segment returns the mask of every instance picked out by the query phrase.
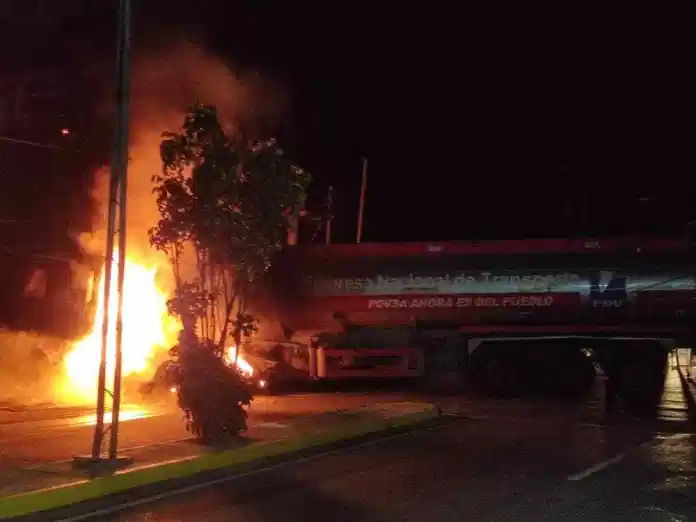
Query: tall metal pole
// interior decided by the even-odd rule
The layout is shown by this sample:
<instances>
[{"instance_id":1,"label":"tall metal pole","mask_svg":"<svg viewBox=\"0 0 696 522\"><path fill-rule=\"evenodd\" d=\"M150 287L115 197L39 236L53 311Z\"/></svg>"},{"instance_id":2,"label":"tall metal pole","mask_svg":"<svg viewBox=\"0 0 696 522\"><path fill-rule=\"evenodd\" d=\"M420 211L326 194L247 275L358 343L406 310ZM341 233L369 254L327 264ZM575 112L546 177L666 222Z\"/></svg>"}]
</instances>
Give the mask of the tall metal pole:
<instances>
[{"instance_id":1,"label":"tall metal pole","mask_svg":"<svg viewBox=\"0 0 696 522\"><path fill-rule=\"evenodd\" d=\"M92 460L96 461L100 459L105 433L105 416L107 388L107 368L110 315L111 288L117 218L120 224L119 244L123 243L125 226L125 175L127 167L129 88L130 8L130 0L120 0L119 6L118 29L117 78L117 112L114 151L110 175L106 249L104 272L103 318L100 360L98 379L96 423L92 448ZM112 415L112 427L117 426L120 403L121 352L120 347L120 337L117 329L114 392L118 392L119 398L113 400ZM118 283L119 287L119 309L117 313L117 323L120 322L122 294L123 269L125 250L121 245L119 253ZM118 443L112 432L111 442L109 452L110 457L115 457L114 450Z\"/></svg>"},{"instance_id":2,"label":"tall metal pole","mask_svg":"<svg viewBox=\"0 0 696 522\"><path fill-rule=\"evenodd\" d=\"M362 178L360 194L359 207L357 226L357 230L356 243L360 243L362 238L363 226L363 220L365 199L365 195L367 183L367 159L363 157L362 172Z\"/></svg>"},{"instance_id":3,"label":"tall metal pole","mask_svg":"<svg viewBox=\"0 0 696 522\"><path fill-rule=\"evenodd\" d=\"M107 390L106 385L106 367L108 355L107 351L109 332L109 307L113 260L115 223L118 204L118 180L112 168L110 178L106 252L104 270L103 314L102 333L100 359L98 378L96 421L92 449L92 459L96 461L100 459L102 443L105 433L104 426L105 406Z\"/></svg>"},{"instance_id":4,"label":"tall metal pole","mask_svg":"<svg viewBox=\"0 0 696 522\"><path fill-rule=\"evenodd\" d=\"M116 459L118 451L119 418L120 412L122 367L123 310L124 284L126 257L126 215L129 129L130 83L130 45L131 41L130 24L130 0L120 0L119 32L117 86L117 101L118 113L116 125L116 147L114 161L114 167L118 170L119 188L119 223L118 228L119 240L118 253L117 306L113 395L112 418L109 454L109 459Z\"/></svg>"},{"instance_id":5,"label":"tall metal pole","mask_svg":"<svg viewBox=\"0 0 696 522\"><path fill-rule=\"evenodd\" d=\"M325 226L325 243L330 245L332 237L332 226L333 214L332 216L333 208L333 188L331 185L328 190L327 199L327 214Z\"/></svg>"}]
</instances>

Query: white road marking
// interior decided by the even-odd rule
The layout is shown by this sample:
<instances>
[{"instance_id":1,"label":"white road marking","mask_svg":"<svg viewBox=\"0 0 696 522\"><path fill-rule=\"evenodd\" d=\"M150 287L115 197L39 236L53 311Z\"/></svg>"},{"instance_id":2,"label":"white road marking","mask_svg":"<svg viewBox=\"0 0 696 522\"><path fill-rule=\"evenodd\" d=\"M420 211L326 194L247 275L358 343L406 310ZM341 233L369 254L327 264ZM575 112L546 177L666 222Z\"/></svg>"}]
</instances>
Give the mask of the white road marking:
<instances>
[{"instance_id":1,"label":"white road marking","mask_svg":"<svg viewBox=\"0 0 696 522\"><path fill-rule=\"evenodd\" d=\"M610 458L600 462L590 467L579 473L568 476L567 479L569 481L579 481L584 479L596 473L605 469L610 466L618 463L624 459L626 455L624 452L622 452Z\"/></svg>"},{"instance_id":2,"label":"white road marking","mask_svg":"<svg viewBox=\"0 0 696 522\"><path fill-rule=\"evenodd\" d=\"M681 433L673 434L655 433L652 438L636 446L598 463L588 468L581 472L567 476L567 481L579 481L620 462L629 455L635 454L648 447L663 444L667 441L677 439L693 436L689 433Z\"/></svg>"}]
</instances>

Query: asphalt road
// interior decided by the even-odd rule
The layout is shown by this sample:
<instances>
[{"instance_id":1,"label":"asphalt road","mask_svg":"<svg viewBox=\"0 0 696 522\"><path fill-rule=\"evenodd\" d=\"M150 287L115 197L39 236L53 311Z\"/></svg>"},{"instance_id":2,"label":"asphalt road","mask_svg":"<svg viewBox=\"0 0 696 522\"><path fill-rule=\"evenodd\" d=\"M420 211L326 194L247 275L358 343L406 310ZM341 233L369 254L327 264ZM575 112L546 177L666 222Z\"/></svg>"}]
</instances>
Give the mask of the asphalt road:
<instances>
[{"instance_id":1,"label":"asphalt road","mask_svg":"<svg viewBox=\"0 0 696 522\"><path fill-rule=\"evenodd\" d=\"M68 408L33 412L29 417L23 412L16 415L6 415L0 419L0 471L38 465L46 462L68 460L76 456L90 452L94 426L94 414L92 409ZM257 397L250 408L249 423L277 422L295 417L340 409L354 408L380 400L403 400L404 394L390 394L378 395L357 393L353 394L313 394L282 397ZM153 405L127 405L123 407L119 441L122 450L150 444L182 440L189 437L180 411L174 403Z\"/></svg>"},{"instance_id":2,"label":"asphalt road","mask_svg":"<svg viewBox=\"0 0 696 522\"><path fill-rule=\"evenodd\" d=\"M478 421L459 418L444 426L297 463L170 498L98 519L114 522L278 522L405 521L422 522L455 521L480 522L606 521L684 521L696 518L696 438L686 435L661 435L634 428L571 426L555 429L530 421Z\"/></svg>"},{"instance_id":3,"label":"asphalt road","mask_svg":"<svg viewBox=\"0 0 696 522\"><path fill-rule=\"evenodd\" d=\"M600 426L606 421L600 396L577 404L522 400L488 400L467 396L450 396L426 397L412 392L382 390L374 392L320 393L275 397L256 397L250 411L250 423L274 422L298 416L339 409L352 408L378 401L405 400L430 400L438 403L445 411L472 419L499 421L532 420L551 429L567 426ZM93 411L79 408L31 410L3 414L0 418L0 470L31 466L51 461L67 460L90 451L94 419ZM127 405L121 427L120 441L122 449L155 443L179 440L189 437L180 413L173 402L168 405ZM632 422L628 419L609 419L614 423L630 425L634 429L649 429L676 432L687 430L687 408L676 372L671 372L658 422Z\"/></svg>"}]
</instances>

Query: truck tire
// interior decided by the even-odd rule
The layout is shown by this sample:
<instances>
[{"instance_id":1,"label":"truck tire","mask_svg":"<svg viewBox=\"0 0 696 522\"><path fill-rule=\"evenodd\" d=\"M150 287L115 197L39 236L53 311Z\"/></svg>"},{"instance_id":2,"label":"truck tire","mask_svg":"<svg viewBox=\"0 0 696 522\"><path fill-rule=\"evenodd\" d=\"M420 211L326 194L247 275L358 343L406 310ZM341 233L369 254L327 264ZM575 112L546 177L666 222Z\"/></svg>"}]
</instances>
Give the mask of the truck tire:
<instances>
[{"instance_id":1,"label":"truck tire","mask_svg":"<svg viewBox=\"0 0 696 522\"><path fill-rule=\"evenodd\" d=\"M621 363L618 375L620 395L627 413L642 415L653 415L661 402L665 382L667 362L667 352L659 347L643 349L637 347L632 353L627 350L625 359Z\"/></svg>"},{"instance_id":2,"label":"truck tire","mask_svg":"<svg viewBox=\"0 0 696 522\"><path fill-rule=\"evenodd\" d=\"M565 400L579 400L586 396L593 390L596 380L596 371L592 359L578 349L561 350L557 355L551 358L554 365L547 368L545 384L545 394L550 397Z\"/></svg>"},{"instance_id":3,"label":"truck tire","mask_svg":"<svg viewBox=\"0 0 696 522\"><path fill-rule=\"evenodd\" d=\"M483 391L488 395L499 397L510 397L518 395L521 391L522 387L521 379L522 375L517 359L513 357L507 356L501 353L486 358L481 367L480 381Z\"/></svg>"}]
</instances>

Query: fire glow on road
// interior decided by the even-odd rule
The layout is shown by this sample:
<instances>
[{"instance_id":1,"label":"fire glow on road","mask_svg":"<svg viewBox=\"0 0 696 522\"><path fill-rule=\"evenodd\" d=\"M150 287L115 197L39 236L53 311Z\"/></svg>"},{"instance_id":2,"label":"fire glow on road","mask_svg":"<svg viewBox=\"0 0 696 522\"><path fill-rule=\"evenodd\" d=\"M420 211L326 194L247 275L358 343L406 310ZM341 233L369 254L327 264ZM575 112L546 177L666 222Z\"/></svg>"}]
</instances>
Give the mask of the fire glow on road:
<instances>
[{"instance_id":1,"label":"fire glow on road","mask_svg":"<svg viewBox=\"0 0 696 522\"><path fill-rule=\"evenodd\" d=\"M136 408L138 409L131 409L121 410L119 416L120 422L149 418L155 416L153 412L146 409ZM96 422L96 413L75 418L71 420L71 425L94 425ZM104 421L107 423L111 423L112 419L112 412L105 412Z\"/></svg>"}]
</instances>

